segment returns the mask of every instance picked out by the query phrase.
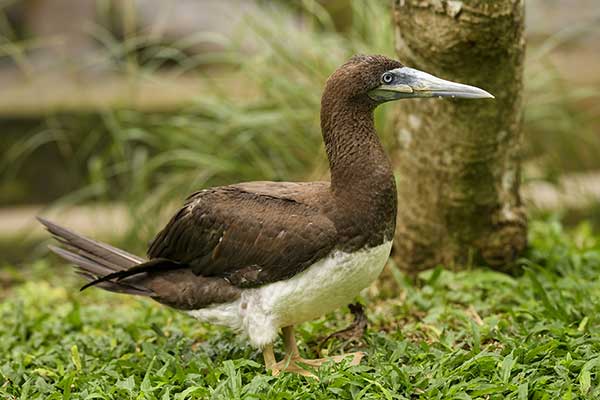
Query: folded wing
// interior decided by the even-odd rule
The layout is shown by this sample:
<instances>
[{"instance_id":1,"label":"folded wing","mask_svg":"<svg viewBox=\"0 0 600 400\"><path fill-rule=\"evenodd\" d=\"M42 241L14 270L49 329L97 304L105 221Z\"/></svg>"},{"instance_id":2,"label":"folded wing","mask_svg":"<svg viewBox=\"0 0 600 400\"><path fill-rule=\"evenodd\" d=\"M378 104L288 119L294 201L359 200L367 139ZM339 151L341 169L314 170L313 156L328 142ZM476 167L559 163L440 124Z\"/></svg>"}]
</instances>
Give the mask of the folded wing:
<instances>
[{"instance_id":1,"label":"folded wing","mask_svg":"<svg viewBox=\"0 0 600 400\"><path fill-rule=\"evenodd\" d=\"M224 277L234 285L240 287L253 287L288 278L302 271L331 252L336 241L336 230L334 224L315 207L288 194L293 193L294 185L273 184L272 190L262 185L259 190L252 190L252 185L237 185L216 188L198 192L188 198L185 204L153 241L148 252L149 259L167 259L193 271L195 275Z\"/></svg>"}]
</instances>

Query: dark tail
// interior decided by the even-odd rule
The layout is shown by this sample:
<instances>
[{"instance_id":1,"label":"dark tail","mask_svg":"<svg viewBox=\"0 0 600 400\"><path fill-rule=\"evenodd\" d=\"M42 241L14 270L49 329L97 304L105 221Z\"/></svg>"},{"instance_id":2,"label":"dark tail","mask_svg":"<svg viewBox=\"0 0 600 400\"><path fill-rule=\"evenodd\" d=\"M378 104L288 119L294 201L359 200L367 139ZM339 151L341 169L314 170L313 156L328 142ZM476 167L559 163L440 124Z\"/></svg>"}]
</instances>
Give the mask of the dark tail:
<instances>
[{"instance_id":1,"label":"dark tail","mask_svg":"<svg viewBox=\"0 0 600 400\"><path fill-rule=\"evenodd\" d=\"M149 261L104 243L87 238L67 229L57 225L43 218L37 218L56 239L61 243L64 247L49 246L50 250L66 260L73 263L77 266L77 272L90 282L81 289L94 285L109 291L136 295L153 296L153 291L145 287L143 277L138 275L146 271L148 267L157 263L155 260Z\"/></svg>"}]
</instances>

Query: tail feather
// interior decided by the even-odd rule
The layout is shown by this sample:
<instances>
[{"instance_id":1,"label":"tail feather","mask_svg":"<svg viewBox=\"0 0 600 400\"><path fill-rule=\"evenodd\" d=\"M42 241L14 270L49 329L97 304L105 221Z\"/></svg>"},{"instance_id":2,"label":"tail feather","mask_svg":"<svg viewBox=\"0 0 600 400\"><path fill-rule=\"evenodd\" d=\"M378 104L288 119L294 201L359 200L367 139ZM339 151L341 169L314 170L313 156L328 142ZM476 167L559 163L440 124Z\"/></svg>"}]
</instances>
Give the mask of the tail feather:
<instances>
[{"instance_id":1,"label":"tail feather","mask_svg":"<svg viewBox=\"0 0 600 400\"><path fill-rule=\"evenodd\" d=\"M80 255L65 249L51 245L47 247L54 253L77 266L77 272L81 272L93 276L104 276L116 271L113 269L101 264L94 260Z\"/></svg>"},{"instance_id":2,"label":"tail feather","mask_svg":"<svg viewBox=\"0 0 600 400\"><path fill-rule=\"evenodd\" d=\"M144 259L107 244L96 241L85 237L56 224L44 218L38 217L38 221L42 223L50 233L56 237L62 242L70 246L87 252L115 265L125 268L134 266L145 261Z\"/></svg>"},{"instance_id":3,"label":"tail feather","mask_svg":"<svg viewBox=\"0 0 600 400\"><path fill-rule=\"evenodd\" d=\"M100 277L85 285L80 289L82 290L100 283L115 280L119 281L152 271L157 272L172 269L177 269L181 268L181 265L166 259L158 258L159 259L154 259L144 262L125 270L116 271L104 276Z\"/></svg>"},{"instance_id":4,"label":"tail feather","mask_svg":"<svg viewBox=\"0 0 600 400\"><path fill-rule=\"evenodd\" d=\"M109 245L85 237L42 218L37 218L47 229L64 247L49 246L50 250L62 258L76 265L78 273L91 283L82 288L95 284L103 289L115 292L148 296L154 296L153 291L144 286L142 276L130 276L125 271L136 270L139 265L146 263L144 259ZM106 280L107 276L116 277L121 275L124 279L118 280Z\"/></svg>"}]
</instances>

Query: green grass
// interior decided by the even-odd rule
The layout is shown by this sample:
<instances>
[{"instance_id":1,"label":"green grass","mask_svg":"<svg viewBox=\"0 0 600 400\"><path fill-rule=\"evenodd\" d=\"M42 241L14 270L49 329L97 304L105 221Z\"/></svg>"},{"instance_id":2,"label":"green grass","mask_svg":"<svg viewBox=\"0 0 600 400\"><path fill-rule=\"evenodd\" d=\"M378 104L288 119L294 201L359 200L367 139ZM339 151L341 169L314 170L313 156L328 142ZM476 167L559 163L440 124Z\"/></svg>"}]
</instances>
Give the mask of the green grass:
<instances>
[{"instance_id":1,"label":"green grass","mask_svg":"<svg viewBox=\"0 0 600 400\"><path fill-rule=\"evenodd\" d=\"M153 303L94 290L78 293L76 280L60 268L51 271L47 260L38 262L33 267L12 271L21 277L21 283L4 290L0 313L0 399L237 399L358 398L371 399L571 399L600 397L600 236L595 236L586 225L566 233L558 222L533 222L531 230L531 247L523 263L524 275L515 278L483 269L456 273L438 270L428 272L412 282L391 267L380 283L369 291L367 312L370 324L361 349L369 354L360 366L329 365L317 371L320 381L287 374L274 378L265 372L260 353L226 330L203 325L179 313ZM317 356L318 339L348 323L348 316L340 311L314 322L301 325L299 333L301 351L307 356ZM344 343L330 342L325 349L330 354L337 354Z\"/></svg>"}]
</instances>

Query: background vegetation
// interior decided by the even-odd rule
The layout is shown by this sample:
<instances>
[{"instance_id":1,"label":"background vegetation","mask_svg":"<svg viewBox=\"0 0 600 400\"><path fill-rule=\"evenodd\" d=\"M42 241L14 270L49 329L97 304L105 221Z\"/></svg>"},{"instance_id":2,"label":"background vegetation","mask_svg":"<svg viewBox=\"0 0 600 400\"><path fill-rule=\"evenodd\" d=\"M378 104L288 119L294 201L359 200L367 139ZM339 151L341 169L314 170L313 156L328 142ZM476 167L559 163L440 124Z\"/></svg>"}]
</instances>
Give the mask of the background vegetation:
<instances>
[{"instance_id":1,"label":"background vegetation","mask_svg":"<svg viewBox=\"0 0 600 400\"><path fill-rule=\"evenodd\" d=\"M169 76L190 75L204 85L190 105L174 111L146 112L124 105L91 113L54 113L24 139L6 147L0 165L4 178L4 193L11 195L10 187L35 182L34 187L14 189L14 197L4 196L3 202L49 197L72 201L124 201L139 222L146 215L155 215L158 208L200 187L246 180L288 180L321 177L326 171L319 127L318 112L322 84L330 72L354 53L379 53L394 56L390 13L387 1L352 2L351 21L344 31L339 31L325 8L310 0L300 8L301 28L290 29L285 9L269 8L267 18L247 17L245 27L236 37L226 39L207 35L168 43L135 31L124 37L96 28L94 33L101 44L111 69L138 81L160 79L167 66ZM531 38L525 81L525 179L555 179L560 173L598 169L600 111L597 106L600 93L598 87L574 85L565 78L551 57L558 50L598 30L597 16L580 22L576 30L561 31L549 37L542 35ZM58 165L62 182L54 182L60 189L46 188L35 177L36 168L27 165L37 155L40 163L50 158ZM389 112L395 104L378 108L377 125L384 142L389 145L394 141ZM186 51L195 44L213 41L223 47L219 51L190 55ZM250 55L242 39L249 35L257 40ZM147 237L148 231L136 229Z\"/></svg>"},{"instance_id":2,"label":"background vegetation","mask_svg":"<svg viewBox=\"0 0 600 400\"><path fill-rule=\"evenodd\" d=\"M317 371L320 381L285 375L276 379L265 374L260 355L224 330L204 325L152 303L91 290L79 295L79 282L64 265L47 256L38 238L11 237L0 242L0 397L9 399L62 398L84 399L293 398L508 398L521 399L598 398L599 335L598 328L600 241L588 222L565 232L557 218L535 216L522 276L511 277L481 269L453 273L437 269L410 280L389 264L385 277L366 294L370 327L363 343L327 342L323 355L359 346L368 353L367 362L351 369L332 366ZM33 119L12 116L1 121L5 133L0 138L0 205L55 202L59 206L95 203L124 205L132 220L125 237L110 237L110 242L141 253L159 225L162 216L191 191L206 186L249 180L290 180L320 178L327 173L317 114L323 81L332 70L355 52L394 54L388 2L352 1L352 17L343 30L319 2L305 1L295 7L300 28L287 24L288 9L268 8L269 18L247 18L245 30L229 38L211 35L168 41L131 30L113 30L101 23L89 30L102 49L101 67L126 77L132 85L166 78L189 78L202 86L192 101L175 109L151 109L127 100L114 106L82 110L68 103ZM588 17L575 30L531 37L526 74L525 180L555 180L564 173L599 170L599 88L567 82L553 57L557 51L598 30L596 15ZM301 350L308 355L318 355L319 339L348 323L350 318L342 311L301 327ZM1 22L0 53L27 71L26 53L38 43L19 36ZM377 126L386 146L394 143L391 127L392 104L377 109ZM221 51L195 54L189 49L200 42L220 44ZM243 38L250 34L258 40L249 54ZM167 96L158 90L152 96Z\"/></svg>"}]
</instances>

